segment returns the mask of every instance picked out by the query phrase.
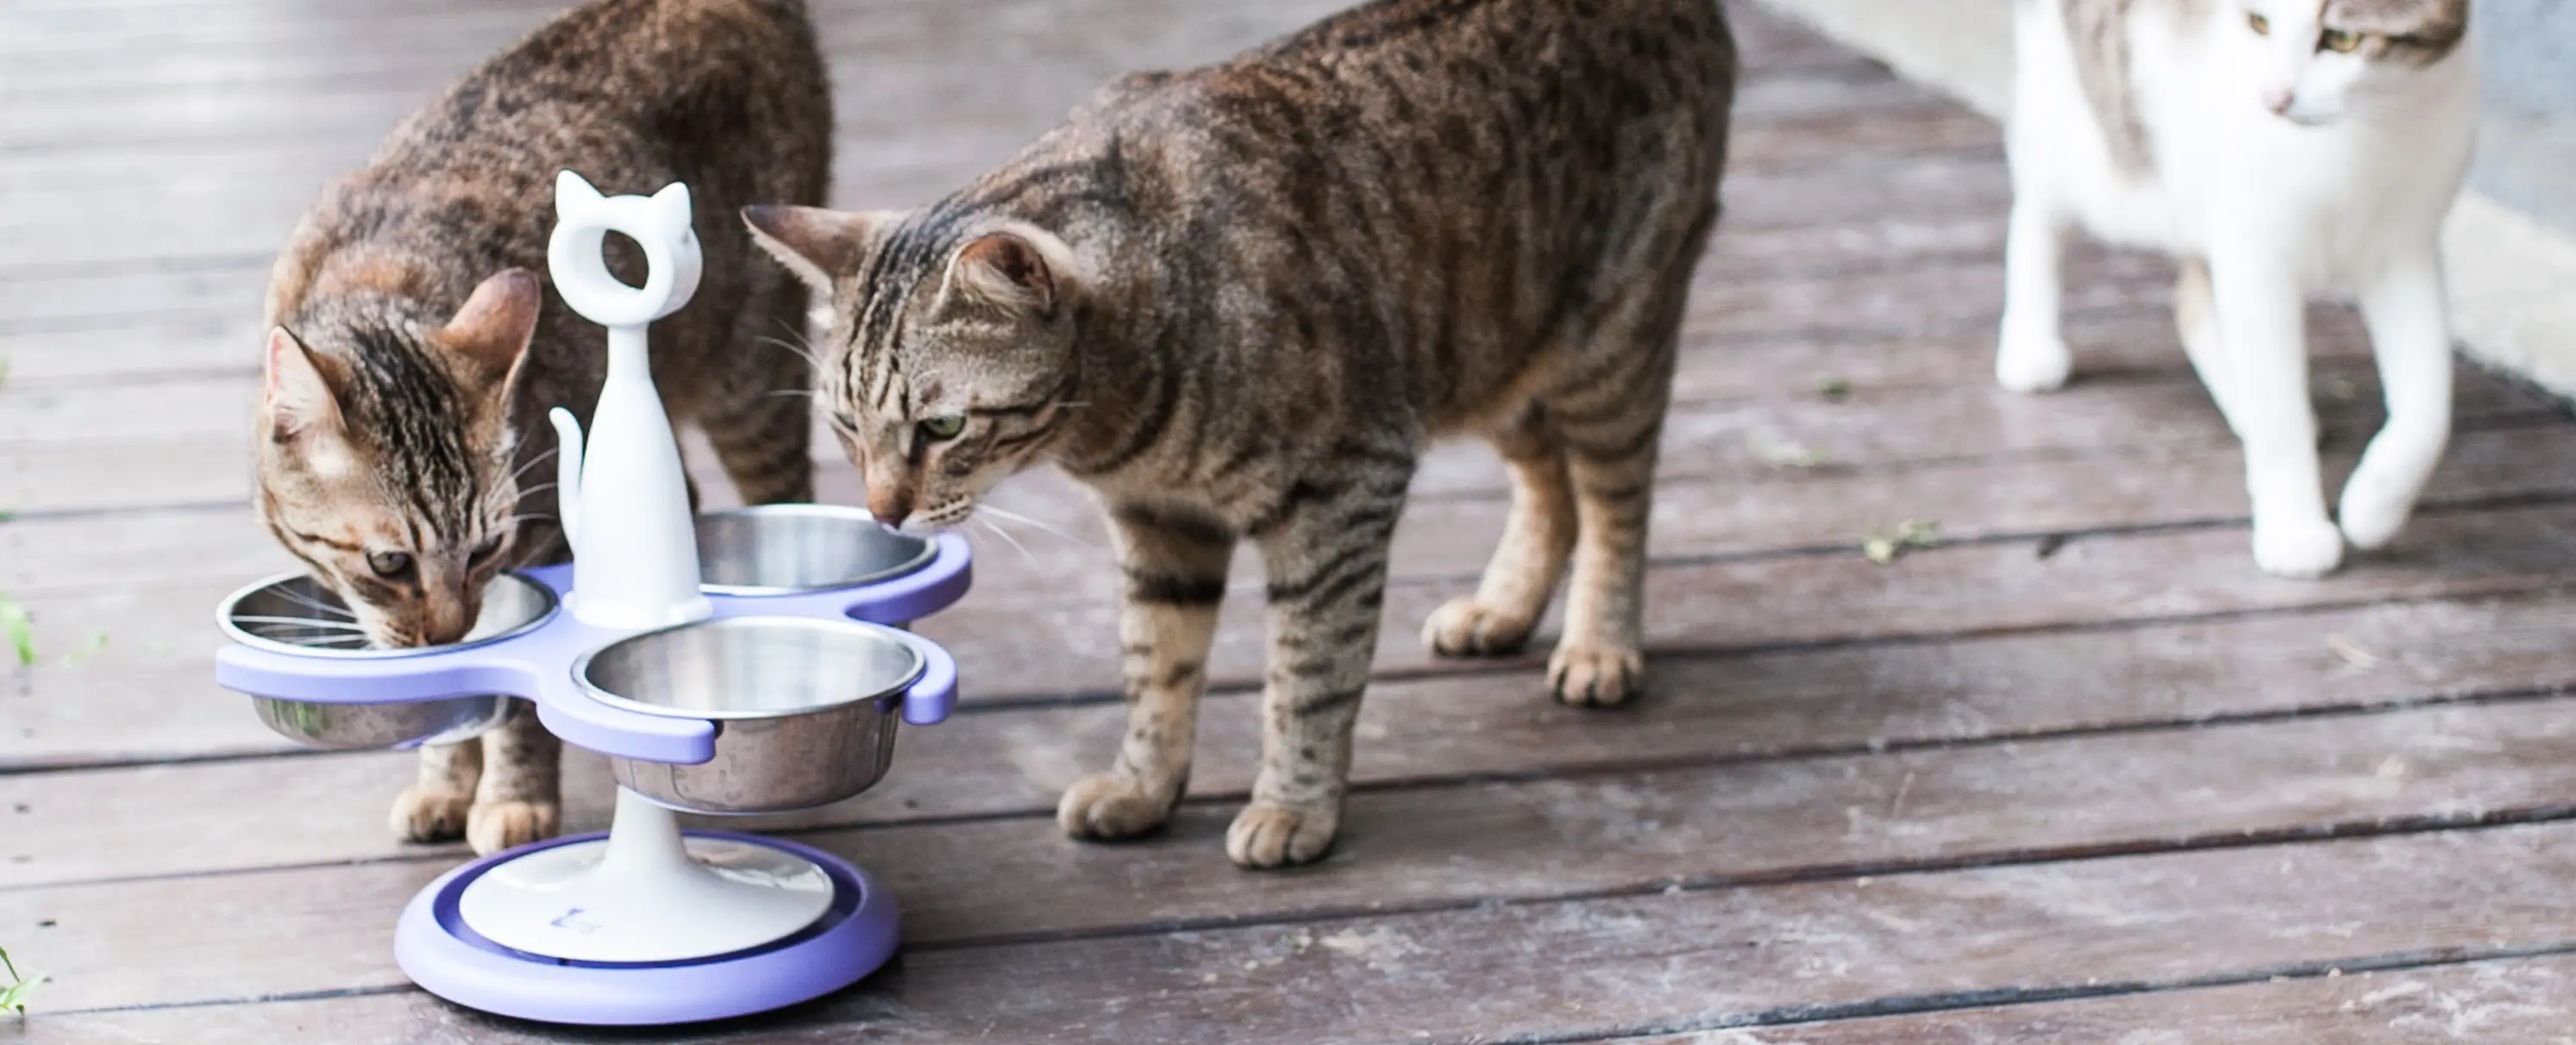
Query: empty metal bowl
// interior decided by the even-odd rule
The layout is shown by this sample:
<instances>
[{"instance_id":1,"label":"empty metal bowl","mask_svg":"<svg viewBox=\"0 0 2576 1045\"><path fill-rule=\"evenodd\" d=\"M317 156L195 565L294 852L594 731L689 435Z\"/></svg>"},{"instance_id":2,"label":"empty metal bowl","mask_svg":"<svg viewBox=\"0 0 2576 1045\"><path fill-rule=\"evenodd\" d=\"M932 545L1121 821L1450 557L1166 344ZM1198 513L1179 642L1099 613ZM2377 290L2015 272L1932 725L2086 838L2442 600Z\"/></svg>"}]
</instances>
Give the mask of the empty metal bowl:
<instances>
[{"instance_id":1,"label":"empty metal bowl","mask_svg":"<svg viewBox=\"0 0 2576 1045\"><path fill-rule=\"evenodd\" d=\"M248 646L300 656L352 659L405 657L478 645L524 633L546 620L557 608L556 596L546 585L506 572L486 586L478 622L463 641L439 647L370 649L345 603L310 575L285 575L260 582L233 594L219 606L218 624L230 639ZM510 710L507 696L485 695L399 703L339 703L251 697L260 719L276 732L310 746L335 749L407 748L469 739L503 722Z\"/></svg>"},{"instance_id":2,"label":"empty metal bowl","mask_svg":"<svg viewBox=\"0 0 2576 1045\"><path fill-rule=\"evenodd\" d=\"M861 585L915 571L930 562L937 551L931 540L889 529L863 510L831 505L792 504L758 506L700 515L695 525L703 587L711 593L735 595L773 595Z\"/></svg>"},{"instance_id":3,"label":"empty metal bowl","mask_svg":"<svg viewBox=\"0 0 2576 1045\"><path fill-rule=\"evenodd\" d=\"M688 766L612 757L612 770L619 783L665 805L708 814L776 812L828 804L860 793L881 779L890 764L903 696L926 671L925 657L892 628L847 621L778 617L750 617L705 621L633 636L597 650L575 666L575 676L591 697L641 713L715 721L717 728L713 760Z\"/></svg>"}]
</instances>

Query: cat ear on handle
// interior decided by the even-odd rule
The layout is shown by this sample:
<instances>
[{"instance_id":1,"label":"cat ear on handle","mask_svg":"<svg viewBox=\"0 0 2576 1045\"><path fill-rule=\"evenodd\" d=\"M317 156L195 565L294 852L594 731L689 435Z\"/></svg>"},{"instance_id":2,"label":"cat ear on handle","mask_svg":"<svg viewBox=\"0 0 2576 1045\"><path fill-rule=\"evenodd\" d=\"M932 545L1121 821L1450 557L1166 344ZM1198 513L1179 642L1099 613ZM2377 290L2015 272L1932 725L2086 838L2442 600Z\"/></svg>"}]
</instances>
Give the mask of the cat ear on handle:
<instances>
[{"instance_id":1,"label":"cat ear on handle","mask_svg":"<svg viewBox=\"0 0 2576 1045\"><path fill-rule=\"evenodd\" d=\"M1073 269L1070 250L1056 237L1033 227L1015 223L1010 227L979 236L960 248L950 266L944 292L980 304L1033 313L1039 318L1052 318L1070 285Z\"/></svg>"},{"instance_id":2,"label":"cat ear on handle","mask_svg":"<svg viewBox=\"0 0 2576 1045\"><path fill-rule=\"evenodd\" d=\"M543 283L534 272L521 268L509 268L484 280L447 324L434 332L433 341L468 363L486 382L500 382L517 371L535 331L543 301Z\"/></svg>"},{"instance_id":3,"label":"cat ear on handle","mask_svg":"<svg viewBox=\"0 0 2576 1045\"><path fill-rule=\"evenodd\" d=\"M276 327L269 335L265 356L262 411L274 440L285 444L306 436L339 431L343 422L335 386L347 376L338 361L312 354L284 327Z\"/></svg>"},{"instance_id":4,"label":"cat ear on handle","mask_svg":"<svg viewBox=\"0 0 2576 1045\"><path fill-rule=\"evenodd\" d=\"M847 212L815 207L787 205L753 205L742 209L742 217L755 242L813 289L829 293L837 279L853 275L888 232L903 220L904 211Z\"/></svg>"}]
</instances>

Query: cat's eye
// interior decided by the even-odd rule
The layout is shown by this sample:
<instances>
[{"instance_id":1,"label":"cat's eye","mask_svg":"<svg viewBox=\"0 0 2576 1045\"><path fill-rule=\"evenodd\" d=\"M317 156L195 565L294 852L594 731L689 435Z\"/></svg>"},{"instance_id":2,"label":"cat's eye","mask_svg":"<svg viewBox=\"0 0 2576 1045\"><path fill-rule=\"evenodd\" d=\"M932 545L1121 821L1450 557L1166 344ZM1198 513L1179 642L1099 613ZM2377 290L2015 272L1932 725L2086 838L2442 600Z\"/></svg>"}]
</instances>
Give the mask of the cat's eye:
<instances>
[{"instance_id":1,"label":"cat's eye","mask_svg":"<svg viewBox=\"0 0 2576 1045\"><path fill-rule=\"evenodd\" d=\"M470 553L468 565L472 569L478 569L487 565L501 550L503 543L502 538L494 537L485 541Z\"/></svg>"},{"instance_id":2,"label":"cat's eye","mask_svg":"<svg viewBox=\"0 0 2576 1045\"><path fill-rule=\"evenodd\" d=\"M919 431L924 438L931 441L942 441L955 438L962 433L966 426L966 418L959 415L943 415L925 419L919 423Z\"/></svg>"},{"instance_id":3,"label":"cat's eye","mask_svg":"<svg viewBox=\"0 0 2576 1045\"><path fill-rule=\"evenodd\" d=\"M2253 32L2259 35L2268 36L2270 31L2270 21L2261 14L2248 12L2248 23Z\"/></svg>"},{"instance_id":4,"label":"cat's eye","mask_svg":"<svg viewBox=\"0 0 2576 1045\"><path fill-rule=\"evenodd\" d=\"M389 580L400 580L408 578L415 570L415 561L409 553L395 551L370 553L367 557L368 566L378 577Z\"/></svg>"},{"instance_id":5,"label":"cat's eye","mask_svg":"<svg viewBox=\"0 0 2576 1045\"><path fill-rule=\"evenodd\" d=\"M2320 48L2338 53L2351 53L2357 50L2363 41L2363 35L2343 30L2328 29L2323 32L2320 38Z\"/></svg>"}]
</instances>

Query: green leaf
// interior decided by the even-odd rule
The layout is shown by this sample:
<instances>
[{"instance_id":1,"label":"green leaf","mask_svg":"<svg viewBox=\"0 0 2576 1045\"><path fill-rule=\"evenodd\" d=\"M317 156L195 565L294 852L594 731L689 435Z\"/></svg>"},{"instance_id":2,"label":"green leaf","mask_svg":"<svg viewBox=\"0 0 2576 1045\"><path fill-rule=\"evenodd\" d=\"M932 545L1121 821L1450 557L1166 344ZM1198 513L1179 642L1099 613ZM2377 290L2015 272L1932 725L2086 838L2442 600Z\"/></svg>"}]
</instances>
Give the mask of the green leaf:
<instances>
[{"instance_id":1,"label":"green leaf","mask_svg":"<svg viewBox=\"0 0 2576 1045\"><path fill-rule=\"evenodd\" d=\"M1816 387L1817 392L1828 400L1839 401L1849 396L1853 388L1848 380L1835 376L1829 376L1819 380Z\"/></svg>"},{"instance_id":2,"label":"green leaf","mask_svg":"<svg viewBox=\"0 0 2576 1045\"><path fill-rule=\"evenodd\" d=\"M9 986L0 989L0 1013L13 1013L23 1016L27 1010L27 1000L37 987L50 979L46 975L40 974L22 979L4 949L0 949L0 969L5 969L11 982Z\"/></svg>"},{"instance_id":3,"label":"green leaf","mask_svg":"<svg viewBox=\"0 0 2576 1045\"><path fill-rule=\"evenodd\" d=\"M1938 523L1921 520L1905 520L1892 531L1870 534L1863 539L1861 549L1865 557L1875 564L1885 566L1911 550L1938 547Z\"/></svg>"},{"instance_id":4,"label":"green leaf","mask_svg":"<svg viewBox=\"0 0 2576 1045\"><path fill-rule=\"evenodd\" d=\"M13 648L20 665L33 666L38 659L32 622L24 606L4 595L0 595L0 641L4 641Z\"/></svg>"}]
</instances>

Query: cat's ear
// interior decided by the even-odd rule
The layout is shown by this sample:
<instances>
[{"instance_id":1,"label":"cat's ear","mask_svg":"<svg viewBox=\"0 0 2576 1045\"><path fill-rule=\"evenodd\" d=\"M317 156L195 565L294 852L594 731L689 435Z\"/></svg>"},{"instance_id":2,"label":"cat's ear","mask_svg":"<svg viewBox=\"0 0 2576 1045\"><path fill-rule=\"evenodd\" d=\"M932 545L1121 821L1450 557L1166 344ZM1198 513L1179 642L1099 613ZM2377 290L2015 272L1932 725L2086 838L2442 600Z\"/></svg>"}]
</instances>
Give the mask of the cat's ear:
<instances>
[{"instance_id":1,"label":"cat's ear","mask_svg":"<svg viewBox=\"0 0 2576 1045\"><path fill-rule=\"evenodd\" d=\"M338 361L311 353L287 330L279 326L270 333L266 349L263 410L272 440L287 443L306 436L336 432L343 426L336 385L347 376Z\"/></svg>"},{"instance_id":2,"label":"cat's ear","mask_svg":"<svg viewBox=\"0 0 2576 1045\"><path fill-rule=\"evenodd\" d=\"M511 267L482 281L450 321L435 332L431 340L469 365L475 376L494 386L503 382L517 370L535 331L543 301L542 283L533 271Z\"/></svg>"},{"instance_id":3,"label":"cat's ear","mask_svg":"<svg viewBox=\"0 0 2576 1045\"><path fill-rule=\"evenodd\" d=\"M982 304L1030 312L1042 318L1052 317L1063 298L1070 272L1069 251L1054 237L1034 228L1016 228L978 236L960 249L951 265L947 280L948 292Z\"/></svg>"},{"instance_id":4,"label":"cat's ear","mask_svg":"<svg viewBox=\"0 0 2576 1045\"><path fill-rule=\"evenodd\" d=\"M756 205L743 208L742 218L758 244L815 290L829 293L836 279L854 274L890 230L903 219L903 211L844 212L824 208L784 205Z\"/></svg>"}]
</instances>

